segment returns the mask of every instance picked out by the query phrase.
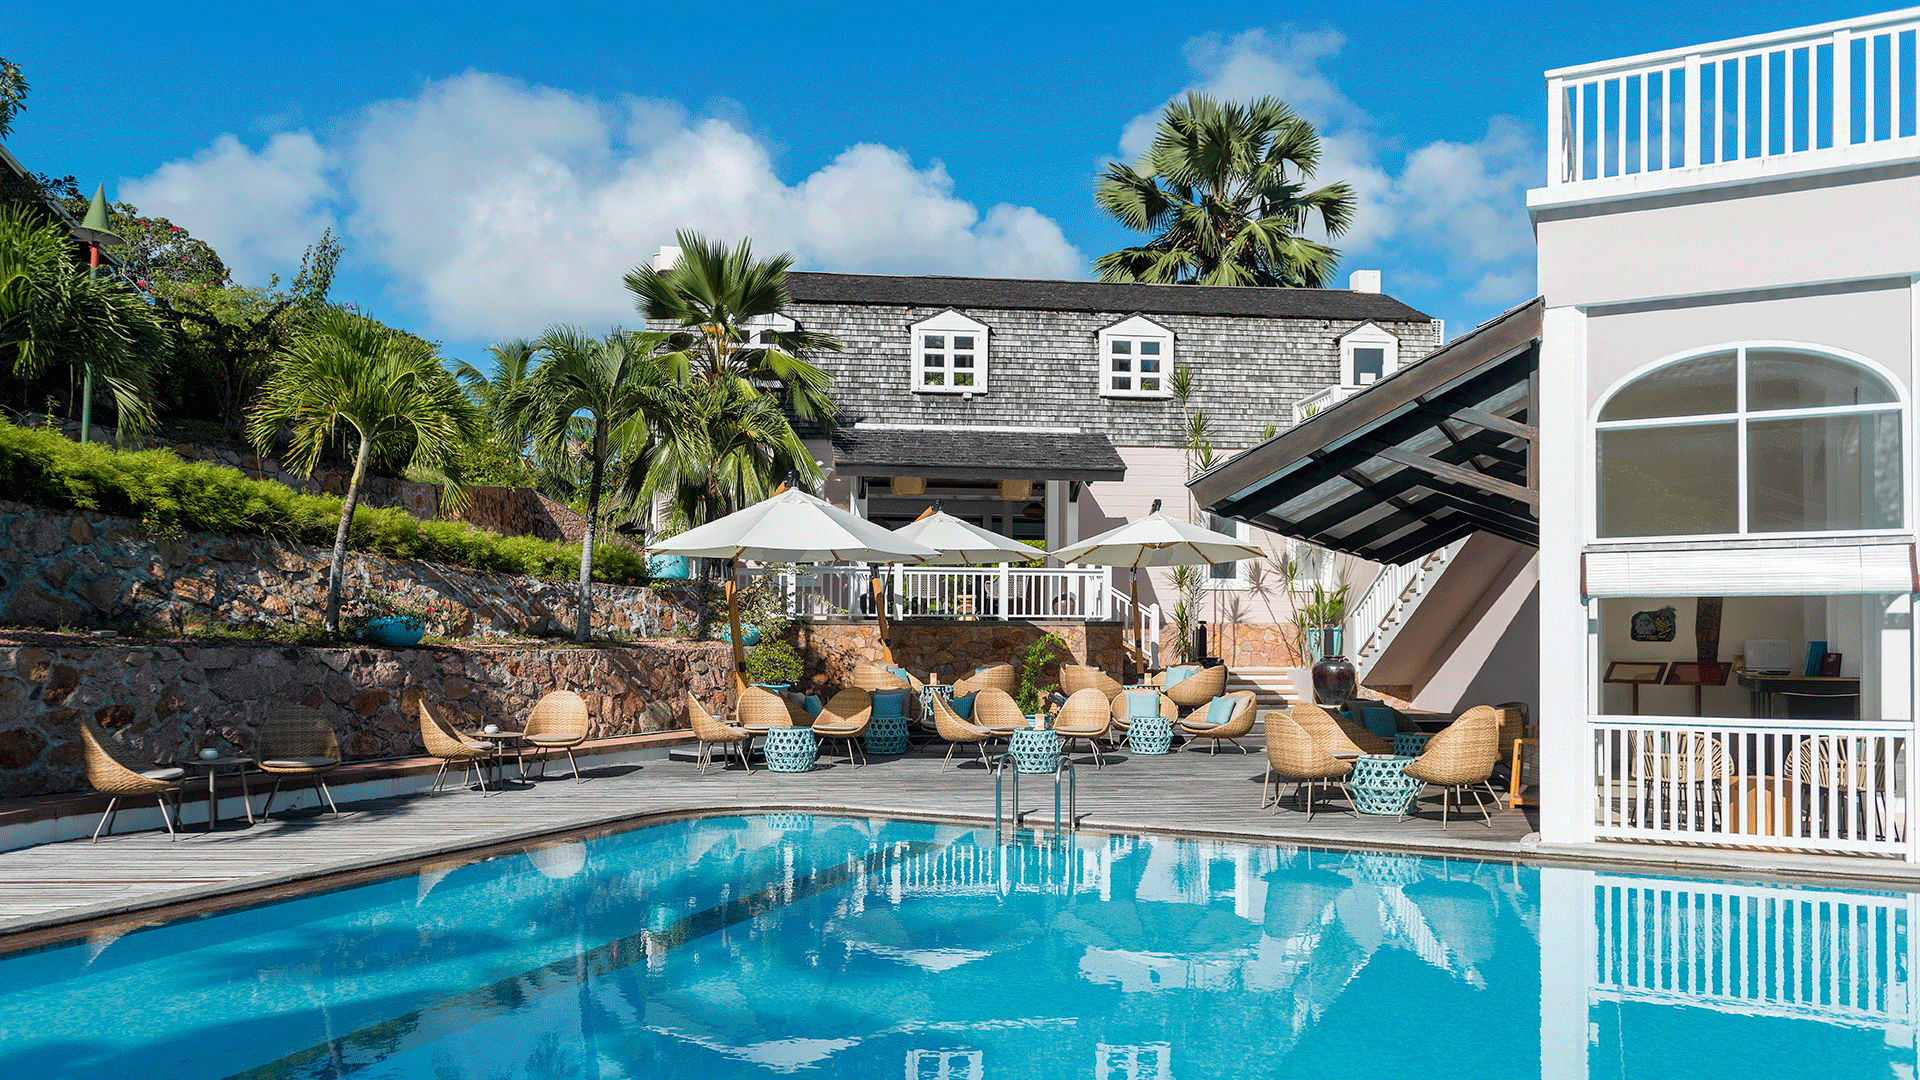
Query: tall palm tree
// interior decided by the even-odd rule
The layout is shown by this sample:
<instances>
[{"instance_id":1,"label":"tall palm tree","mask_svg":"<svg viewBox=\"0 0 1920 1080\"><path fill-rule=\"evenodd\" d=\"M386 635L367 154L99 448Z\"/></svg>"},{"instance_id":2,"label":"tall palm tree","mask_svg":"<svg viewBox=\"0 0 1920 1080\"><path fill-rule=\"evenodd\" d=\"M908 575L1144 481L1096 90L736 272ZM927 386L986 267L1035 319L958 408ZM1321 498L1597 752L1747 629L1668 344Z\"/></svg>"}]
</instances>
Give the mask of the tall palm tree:
<instances>
[{"instance_id":1,"label":"tall palm tree","mask_svg":"<svg viewBox=\"0 0 1920 1080\"><path fill-rule=\"evenodd\" d=\"M633 502L644 505L665 494L674 521L685 524L708 521L771 496L779 483L791 473L816 473L818 468L778 403L740 379L708 383L690 380L672 385L658 398L651 424L651 442L638 467L627 473L625 491Z\"/></svg>"},{"instance_id":2,"label":"tall palm tree","mask_svg":"<svg viewBox=\"0 0 1920 1080\"><path fill-rule=\"evenodd\" d=\"M648 442L648 422L672 377L671 369L656 357L665 335L623 332L617 328L600 340L573 326L549 327L533 345L542 358L537 368L508 395L506 410L513 423L531 431L539 454L558 459L575 450L579 441L588 466L588 507L578 586L575 640L584 643L590 633L592 560L606 469L616 454L638 452Z\"/></svg>"},{"instance_id":3,"label":"tall palm tree","mask_svg":"<svg viewBox=\"0 0 1920 1080\"><path fill-rule=\"evenodd\" d=\"M783 331L748 327L749 320L780 314L793 302L784 277L793 260L788 253L757 261L745 239L732 249L685 231L676 234L682 251L677 264L663 274L644 264L627 273L625 283L641 313L650 320L672 322L663 361L706 383L739 380L753 386L776 381L786 389L793 415L832 433L836 410L829 396L832 376L814 361L818 353L841 350L833 335L799 330Z\"/></svg>"},{"instance_id":4,"label":"tall palm tree","mask_svg":"<svg viewBox=\"0 0 1920 1080\"><path fill-rule=\"evenodd\" d=\"M249 438L263 454L271 450L283 425L293 432L285 463L309 476L335 435L354 439L354 466L343 503L331 560L325 627L328 634L337 634L347 539L360 488L374 452L442 472L458 490L460 451L482 432L484 420L428 343L338 307L317 312L277 357L249 419Z\"/></svg>"},{"instance_id":5,"label":"tall palm tree","mask_svg":"<svg viewBox=\"0 0 1920 1080\"><path fill-rule=\"evenodd\" d=\"M1330 239L1344 234L1352 219L1355 193L1344 181L1306 191L1320 159L1320 141L1314 128L1278 99L1264 96L1245 106L1195 92L1166 106L1150 148L1135 166L1111 163L1096 185L1096 204L1133 231L1156 234L1147 244L1107 253L1094 261L1100 280L1254 286L1324 287L1338 262L1338 250L1298 235L1316 214Z\"/></svg>"}]
</instances>

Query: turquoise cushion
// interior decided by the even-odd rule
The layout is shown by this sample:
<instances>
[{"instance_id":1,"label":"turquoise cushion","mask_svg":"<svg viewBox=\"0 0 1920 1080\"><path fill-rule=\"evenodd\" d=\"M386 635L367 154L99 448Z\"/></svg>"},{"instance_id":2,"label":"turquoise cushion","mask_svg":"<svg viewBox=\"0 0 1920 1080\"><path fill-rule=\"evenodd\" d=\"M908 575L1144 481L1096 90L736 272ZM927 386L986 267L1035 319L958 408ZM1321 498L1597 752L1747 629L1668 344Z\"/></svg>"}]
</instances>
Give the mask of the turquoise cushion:
<instances>
[{"instance_id":1,"label":"turquoise cushion","mask_svg":"<svg viewBox=\"0 0 1920 1080\"><path fill-rule=\"evenodd\" d=\"M1226 696L1220 696L1212 699L1208 704L1205 721L1209 725L1215 725L1225 723L1233 717L1236 707L1240 704L1239 699Z\"/></svg>"},{"instance_id":2,"label":"turquoise cushion","mask_svg":"<svg viewBox=\"0 0 1920 1080\"><path fill-rule=\"evenodd\" d=\"M1391 707L1381 706L1361 707L1362 723L1369 732L1386 739L1392 739L1397 730L1397 721L1395 712Z\"/></svg>"},{"instance_id":3,"label":"turquoise cushion","mask_svg":"<svg viewBox=\"0 0 1920 1080\"><path fill-rule=\"evenodd\" d=\"M871 718L875 720L903 718L906 691L902 690L875 691L872 695L872 709Z\"/></svg>"},{"instance_id":4,"label":"turquoise cushion","mask_svg":"<svg viewBox=\"0 0 1920 1080\"><path fill-rule=\"evenodd\" d=\"M823 701L818 695L806 695L801 702L803 708L810 716L817 717L821 715L823 708Z\"/></svg>"},{"instance_id":5,"label":"turquoise cushion","mask_svg":"<svg viewBox=\"0 0 1920 1080\"><path fill-rule=\"evenodd\" d=\"M905 667L891 666L886 669L902 681L911 684L911 679Z\"/></svg>"},{"instance_id":6,"label":"turquoise cushion","mask_svg":"<svg viewBox=\"0 0 1920 1080\"><path fill-rule=\"evenodd\" d=\"M1179 683L1197 674L1199 670L1197 667L1181 666L1167 669L1162 689L1170 689Z\"/></svg>"},{"instance_id":7,"label":"turquoise cushion","mask_svg":"<svg viewBox=\"0 0 1920 1080\"><path fill-rule=\"evenodd\" d=\"M970 720L974 707L976 695L971 694L959 695L950 699L949 703L956 716L964 720Z\"/></svg>"},{"instance_id":8,"label":"turquoise cushion","mask_svg":"<svg viewBox=\"0 0 1920 1080\"><path fill-rule=\"evenodd\" d=\"M1160 695L1157 691L1126 691L1128 719L1152 718L1161 716Z\"/></svg>"}]
</instances>

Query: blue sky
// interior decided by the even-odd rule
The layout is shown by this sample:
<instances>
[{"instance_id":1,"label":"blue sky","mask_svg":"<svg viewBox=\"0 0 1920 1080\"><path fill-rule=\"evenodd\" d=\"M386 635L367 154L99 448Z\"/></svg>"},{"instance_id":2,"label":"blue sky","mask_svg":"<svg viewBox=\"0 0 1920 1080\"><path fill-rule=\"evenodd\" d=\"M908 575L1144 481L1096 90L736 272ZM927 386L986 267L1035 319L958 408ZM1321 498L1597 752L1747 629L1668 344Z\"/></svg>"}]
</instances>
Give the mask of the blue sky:
<instances>
[{"instance_id":1,"label":"blue sky","mask_svg":"<svg viewBox=\"0 0 1920 1080\"><path fill-rule=\"evenodd\" d=\"M1104 160L1136 151L1160 106L1191 87L1234 97L1278 94L1319 125L1328 143L1320 180L1346 179L1362 191L1342 270L1383 269L1387 291L1446 321L1450 337L1533 295L1532 246L1523 193L1542 182L1543 69L1881 11L1858 3L1597 3L1045 4L158 4L70 6L13 2L0 29L0 54L22 65L34 89L8 146L33 169L106 184L111 196L168 216L214 244L249 284L293 269L303 248L331 225L348 243L337 295L477 360L488 342L566 321L598 328L638 322L618 278L682 227L794 253L801 269L1087 278L1093 257L1134 240L1093 206L1091 188Z\"/></svg>"}]
</instances>

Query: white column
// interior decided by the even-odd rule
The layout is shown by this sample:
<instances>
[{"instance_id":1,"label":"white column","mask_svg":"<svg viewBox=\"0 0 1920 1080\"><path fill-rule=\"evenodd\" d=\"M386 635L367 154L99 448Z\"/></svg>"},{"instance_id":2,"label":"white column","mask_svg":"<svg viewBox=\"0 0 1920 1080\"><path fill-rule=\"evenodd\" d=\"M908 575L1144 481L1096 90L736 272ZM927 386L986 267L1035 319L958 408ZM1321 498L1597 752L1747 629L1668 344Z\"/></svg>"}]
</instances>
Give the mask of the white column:
<instances>
[{"instance_id":1,"label":"white column","mask_svg":"<svg viewBox=\"0 0 1920 1080\"><path fill-rule=\"evenodd\" d=\"M1069 542L1064 539L1066 519L1068 518L1066 498L1068 485L1066 481L1049 480L1044 483L1044 501L1046 510L1044 540L1048 550L1055 550L1065 546Z\"/></svg>"},{"instance_id":2,"label":"white column","mask_svg":"<svg viewBox=\"0 0 1920 1080\"><path fill-rule=\"evenodd\" d=\"M1592 829L1592 763L1587 741L1588 690L1593 678L1587 664L1589 612L1582 602L1580 563L1590 485L1583 476L1587 440L1584 312L1572 307L1549 308L1545 311L1539 376L1540 489L1545 495L1541 504L1539 560L1540 584L1540 826L1542 842L1558 844L1589 843Z\"/></svg>"}]
</instances>

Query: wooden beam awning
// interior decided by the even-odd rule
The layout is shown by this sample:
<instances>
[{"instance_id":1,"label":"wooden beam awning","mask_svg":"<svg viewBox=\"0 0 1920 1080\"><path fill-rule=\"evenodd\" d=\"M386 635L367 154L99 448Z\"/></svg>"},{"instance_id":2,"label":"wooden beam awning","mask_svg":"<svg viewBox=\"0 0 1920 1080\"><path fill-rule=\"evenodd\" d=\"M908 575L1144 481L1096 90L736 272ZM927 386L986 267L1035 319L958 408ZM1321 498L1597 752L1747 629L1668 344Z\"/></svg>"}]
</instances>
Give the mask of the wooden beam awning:
<instances>
[{"instance_id":1,"label":"wooden beam awning","mask_svg":"<svg viewBox=\"0 0 1920 1080\"><path fill-rule=\"evenodd\" d=\"M1539 451L1534 402L1544 302L1537 298L1506 313L1421 360L1193 479L1189 485L1200 505L1215 513L1380 563L1403 564L1480 530L1537 547L1539 498L1532 465Z\"/></svg>"}]
</instances>

